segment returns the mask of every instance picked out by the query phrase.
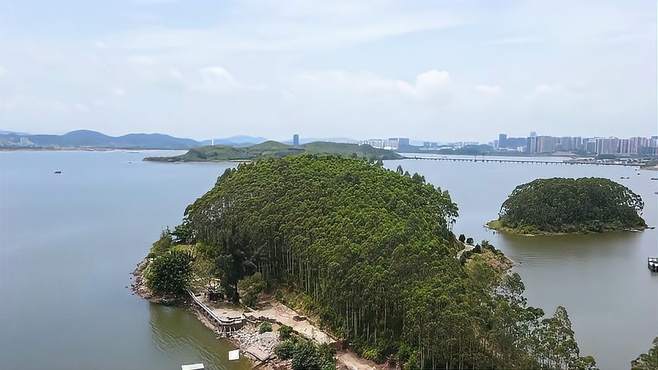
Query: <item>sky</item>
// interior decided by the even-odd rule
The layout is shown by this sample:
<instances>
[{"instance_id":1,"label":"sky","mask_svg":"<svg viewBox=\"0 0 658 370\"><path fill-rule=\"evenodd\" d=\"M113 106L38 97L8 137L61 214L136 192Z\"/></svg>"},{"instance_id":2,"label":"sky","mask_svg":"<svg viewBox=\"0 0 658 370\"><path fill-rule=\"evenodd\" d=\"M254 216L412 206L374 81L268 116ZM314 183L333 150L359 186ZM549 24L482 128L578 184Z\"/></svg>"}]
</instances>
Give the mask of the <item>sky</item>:
<instances>
[{"instance_id":1,"label":"sky","mask_svg":"<svg viewBox=\"0 0 658 370\"><path fill-rule=\"evenodd\" d=\"M133 132L158 132L199 139L245 134L280 139L299 133L303 137L347 137L358 139L398 136L441 141L471 140L490 141L503 131L511 136L527 136L530 131L553 136L646 136L658 134L656 1L650 0L463 0L441 1L347 0L315 1L293 0L60 0L56 1L0 0L0 129L37 133L62 133L81 128L117 135Z\"/></svg>"}]
</instances>

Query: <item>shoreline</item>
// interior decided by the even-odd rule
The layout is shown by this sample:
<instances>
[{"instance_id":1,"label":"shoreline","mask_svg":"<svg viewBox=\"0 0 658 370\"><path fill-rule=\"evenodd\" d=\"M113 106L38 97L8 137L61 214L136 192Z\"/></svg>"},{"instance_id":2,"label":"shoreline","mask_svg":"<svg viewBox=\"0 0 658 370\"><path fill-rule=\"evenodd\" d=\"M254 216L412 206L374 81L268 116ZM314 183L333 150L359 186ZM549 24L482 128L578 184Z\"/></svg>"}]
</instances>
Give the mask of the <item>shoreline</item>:
<instances>
[{"instance_id":1,"label":"shoreline","mask_svg":"<svg viewBox=\"0 0 658 370\"><path fill-rule=\"evenodd\" d=\"M486 222L484 226L485 227L491 230L510 235L527 237L548 236L586 235L620 232L640 232L649 229L653 229L656 227L648 226L640 228L609 229L601 231L592 231L588 230L569 232L549 232L538 230L534 233L524 233L515 228L506 227L501 225L499 220L497 219Z\"/></svg>"},{"instance_id":2,"label":"shoreline","mask_svg":"<svg viewBox=\"0 0 658 370\"><path fill-rule=\"evenodd\" d=\"M247 322L240 328L229 333L223 333L201 312L199 308L185 300L159 296L152 293L145 284L143 273L150 260L145 257L136 267L132 274L134 278L130 286L132 293L152 303L175 306L192 312L201 323L215 334L218 340L226 340L236 348L240 350L241 356L246 357L254 368L269 370L291 369L291 360L281 360L273 352L280 341L277 328L286 324L286 320L281 317L271 317L266 311L271 310L281 314L281 308L288 309L287 315L294 313L297 318L297 312L284 304L277 301L273 301L276 307L272 306L268 308L256 310L250 315L246 315ZM380 365L360 357L347 347L336 351L335 357L337 368L342 369L369 370L387 369L384 365ZM338 342L331 334L319 328L304 315L304 320L300 322L305 323L312 329L303 330L293 327L293 331L299 336L319 344L329 341ZM274 327L272 331L260 333L258 324L262 322L271 322ZM242 306L227 304L228 309L242 310ZM253 353L251 351L258 352L261 358ZM311 336L306 332L311 330Z\"/></svg>"}]
</instances>

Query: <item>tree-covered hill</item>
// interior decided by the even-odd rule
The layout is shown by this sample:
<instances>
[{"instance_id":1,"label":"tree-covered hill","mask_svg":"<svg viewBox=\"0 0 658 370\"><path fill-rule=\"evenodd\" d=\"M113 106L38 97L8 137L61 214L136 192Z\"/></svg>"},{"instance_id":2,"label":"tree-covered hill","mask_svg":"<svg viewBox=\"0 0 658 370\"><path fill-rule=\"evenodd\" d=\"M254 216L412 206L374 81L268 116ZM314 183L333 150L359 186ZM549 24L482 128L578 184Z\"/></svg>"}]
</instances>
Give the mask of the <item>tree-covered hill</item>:
<instances>
[{"instance_id":1,"label":"tree-covered hill","mask_svg":"<svg viewBox=\"0 0 658 370\"><path fill-rule=\"evenodd\" d=\"M326 154L373 159L399 159L403 157L398 154L389 150L374 148L368 145L361 145L344 143L322 142L313 142L298 146L289 145L274 141L267 141L262 143L243 147L236 147L220 145L199 147L191 149L186 153L182 155L170 157L149 157L144 160L171 162L227 161L230 160L251 160L269 157L279 158L291 155L305 153L326 155Z\"/></svg>"},{"instance_id":2,"label":"tree-covered hill","mask_svg":"<svg viewBox=\"0 0 658 370\"><path fill-rule=\"evenodd\" d=\"M489 223L490 227L511 232L525 234L589 232L644 229L647 225L640 215L644 205L642 198L626 187L608 179L600 178L552 178L550 179L539 179L517 186L501 207L498 220Z\"/></svg>"},{"instance_id":3,"label":"tree-covered hill","mask_svg":"<svg viewBox=\"0 0 658 370\"><path fill-rule=\"evenodd\" d=\"M559 308L553 318L543 318L543 310L527 306L519 274L504 274L483 256L477 254L463 263L455 257L463 246L450 230L458 210L448 193L429 184L419 175L410 176L401 169L391 172L372 162L335 156L300 155L279 159L269 158L242 164L225 172L211 190L188 207L182 224L154 245L154 276L167 276L169 271L190 270L167 266L167 261L188 266L186 262L167 253L182 253L171 242L194 246L195 257L214 262L214 272L220 279L225 294L237 302L239 281L243 290L249 277L259 275L271 290L284 289L301 293L311 310L336 334L343 338L364 357L378 361L396 361L411 369L465 369L469 368L510 369L589 368L593 359L581 358L566 310ZM157 282L164 287L172 284Z\"/></svg>"}]
</instances>

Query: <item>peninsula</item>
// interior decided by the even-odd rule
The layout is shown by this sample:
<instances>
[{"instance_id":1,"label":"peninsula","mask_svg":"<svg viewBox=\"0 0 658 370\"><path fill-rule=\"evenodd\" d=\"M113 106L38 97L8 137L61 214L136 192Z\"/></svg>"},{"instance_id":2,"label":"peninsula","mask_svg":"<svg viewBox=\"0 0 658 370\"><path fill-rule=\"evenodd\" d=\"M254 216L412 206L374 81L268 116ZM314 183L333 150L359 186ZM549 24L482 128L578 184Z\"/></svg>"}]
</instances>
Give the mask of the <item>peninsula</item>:
<instances>
[{"instance_id":1,"label":"peninsula","mask_svg":"<svg viewBox=\"0 0 658 370\"><path fill-rule=\"evenodd\" d=\"M608 179L600 178L551 178L549 179L538 179L516 187L501 207L498 220L490 221L487 226L493 229L508 233L526 235L541 235L596 232L642 230L648 226L640 215L644 206L642 198L626 187Z\"/></svg>"},{"instance_id":2,"label":"peninsula","mask_svg":"<svg viewBox=\"0 0 658 370\"><path fill-rule=\"evenodd\" d=\"M223 161L246 161L269 157L279 158L291 155L302 154L335 155L348 157L365 158L371 160L401 159L403 157L394 151L376 148L365 144L360 145L356 144L327 142L314 142L301 145L289 145L274 141L267 141L262 143L243 147L221 145L207 146L191 149L186 153L181 155L168 157L148 157L143 160L149 161L170 162L200 162Z\"/></svg>"},{"instance_id":3,"label":"peninsula","mask_svg":"<svg viewBox=\"0 0 658 370\"><path fill-rule=\"evenodd\" d=\"M591 357L581 357L566 310L559 306L552 317L544 317L543 310L528 306L519 274L511 272L503 254L484 241L472 247L472 239L454 235L451 229L459 210L447 192L435 187L418 174L411 175L400 167L394 171L383 168L380 162L334 156L300 155L281 158L262 158L225 171L211 190L187 207L182 224L163 233L138 271L141 291L150 290L154 296L179 297L192 294L207 303L211 311L233 317L236 310L221 305L253 307L244 328L228 334L233 338L244 338L244 331L266 333L278 326L279 336L267 336L268 349L275 348L266 358L275 358L293 370L334 368L334 352L326 343L344 344L363 361L408 369L435 368L548 369L568 367L590 369L596 364ZM308 326L290 329L286 326L308 319L336 340L326 340L327 336ZM288 312L280 303L302 313L272 321L271 311ZM259 307L264 299L276 301L271 309ZM244 346L257 341L250 336Z\"/></svg>"}]
</instances>

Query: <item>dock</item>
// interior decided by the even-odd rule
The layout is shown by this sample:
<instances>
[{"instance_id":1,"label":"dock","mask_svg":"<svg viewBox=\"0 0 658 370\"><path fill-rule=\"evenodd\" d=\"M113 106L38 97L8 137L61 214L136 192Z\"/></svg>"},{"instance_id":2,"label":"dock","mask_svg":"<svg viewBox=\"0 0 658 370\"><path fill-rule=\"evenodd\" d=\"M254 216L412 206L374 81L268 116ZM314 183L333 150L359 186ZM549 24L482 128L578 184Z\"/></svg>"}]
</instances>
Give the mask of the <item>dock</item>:
<instances>
[{"instance_id":1,"label":"dock","mask_svg":"<svg viewBox=\"0 0 658 370\"><path fill-rule=\"evenodd\" d=\"M658 257L649 257L648 260L648 268L653 272L658 272Z\"/></svg>"},{"instance_id":2,"label":"dock","mask_svg":"<svg viewBox=\"0 0 658 370\"><path fill-rule=\"evenodd\" d=\"M226 334L239 329L244 325L247 320L243 315L239 317L221 317L217 315L206 305L199 299L199 297L190 290L186 290L192 299L193 303L208 320L216 327L220 334Z\"/></svg>"}]
</instances>

